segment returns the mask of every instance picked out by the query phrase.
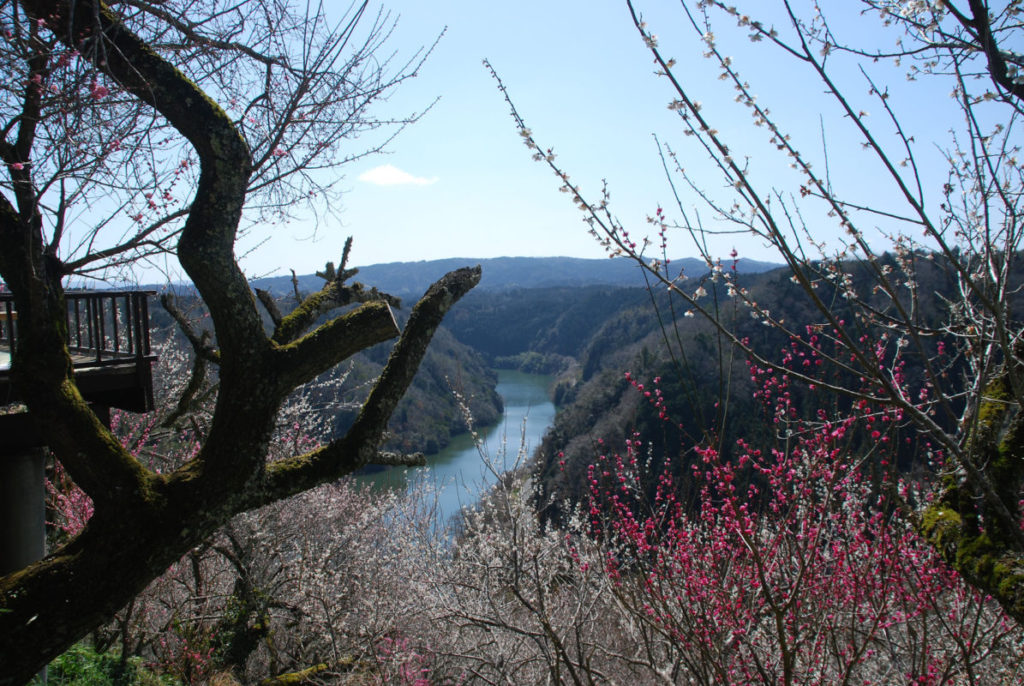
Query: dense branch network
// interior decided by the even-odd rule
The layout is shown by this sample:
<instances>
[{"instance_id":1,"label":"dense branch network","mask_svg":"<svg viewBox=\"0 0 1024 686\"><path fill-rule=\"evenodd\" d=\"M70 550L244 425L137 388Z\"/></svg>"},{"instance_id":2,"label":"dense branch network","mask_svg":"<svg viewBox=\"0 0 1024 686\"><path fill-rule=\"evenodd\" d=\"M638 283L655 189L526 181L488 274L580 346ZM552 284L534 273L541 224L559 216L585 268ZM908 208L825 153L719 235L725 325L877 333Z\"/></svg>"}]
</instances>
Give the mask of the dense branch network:
<instances>
[{"instance_id":1,"label":"dense branch network","mask_svg":"<svg viewBox=\"0 0 1024 686\"><path fill-rule=\"evenodd\" d=\"M903 508L952 565L1024 622L1024 533L1020 501L1024 479L1024 454L1016 444L1016 429L994 418L1024 402L1024 368L1020 353L1024 328L1013 306L1021 278L1017 260L1024 232L1019 205L1024 176L1017 160L1016 128L1021 106L1020 55L1013 48L1022 28L1020 2L1008 2L993 10L985 1L918 3L864 1L860 6L902 31L896 51L849 45L837 37L838 29L817 4L807 17L782 0L773 26L723 1L682 2L684 19L722 80L734 87L736 101L796 174L792 193L769 186L751 167L751 160L719 130L632 1L626 1L633 23L672 95L668 107L677 113L682 131L712 163L729 194L712 190L706 179L689 176L669 145L661 145L663 163L681 221L673 223L661 207L649 217L657 238L637 238L611 214L607 190L596 200L589 199L556 161L553 150L538 143L499 80L520 133L535 160L547 165L582 213L591 233L612 256L625 256L643 265L650 279L684 303L686 316L701 315L758 366L870 406L893 408L950 460L932 507L905 500ZM821 85L901 203L893 210L843 195L830 175L827 149L824 173L818 171L769 108L758 100L732 58L722 52L712 23L718 16L735 23L739 36L776 48ZM949 78L962 119L946 157L949 168L940 203L929 200L916 141L889 101L889 93L861 69L871 96L886 115L874 125L837 78L833 64L839 53L876 59L910 60L910 77ZM799 330L753 297L709 246L708 236L744 232L775 248L818 320ZM723 317L713 286L719 287L753 319L781 333L806 354L827 363L825 372L791 367L753 345ZM688 236L708 267L705 275L686 275L670 267L668 236L678 231ZM944 315L921 304L939 300L918 290L918 272L938 269L952 273L957 289L943 304ZM829 247L818 240L823 228L804 219L812 213L837 227L842 238ZM690 220L689 199L709 210L714 222ZM881 221L889 252L878 251L870 235ZM902 370L909 361L922 371L911 385Z\"/></svg>"},{"instance_id":2,"label":"dense branch network","mask_svg":"<svg viewBox=\"0 0 1024 686\"><path fill-rule=\"evenodd\" d=\"M0 59L13 77L0 91L0 155L8 177L0 183L0 271L18 312L18 344L12 362L11 377L55 456L96 507L84 530L42 561L0 579L0 684L23 683L70 644L104 621L172 563L238 513L330 481L376 459L389 464L421 464L422 457L378 452L390 415L410 382L443 315L481 278L479 268L459 270L440 280L415 307L404 331L395 324L390 296L346 282L356 271L346 267L352 243L346 244L340 270L325 269L325 286L285 316L253 293L234 256L235 244L248 223L295 213L297 204L328 192L338 176L321 174L365 153L346 150L354 136L393 123L399 129L419 115L392 121L371 116L369 108L417 70L426 51L395 67L375 55L390 31L387 15L367 16L367 2L355 3L336 25L285 5L242 2L97 3L79 0L27 0L0 5L5 32L0 42ZM204 387L209 364L217 366L216 397L192 458L164 473L124 448L79 393L67 347L64 283L67 276L131 267L147 256L173 252L203 301L213 328L197 333L171 299L165 303L191 343L196 366L169 424L186 417ZM268 465L270 440L281 405L293 390L363 349L397 337L396 347L349 433L317 449ZM257 308L263 302L275 324L269 334Z\"/></svg>"}]
</instances>

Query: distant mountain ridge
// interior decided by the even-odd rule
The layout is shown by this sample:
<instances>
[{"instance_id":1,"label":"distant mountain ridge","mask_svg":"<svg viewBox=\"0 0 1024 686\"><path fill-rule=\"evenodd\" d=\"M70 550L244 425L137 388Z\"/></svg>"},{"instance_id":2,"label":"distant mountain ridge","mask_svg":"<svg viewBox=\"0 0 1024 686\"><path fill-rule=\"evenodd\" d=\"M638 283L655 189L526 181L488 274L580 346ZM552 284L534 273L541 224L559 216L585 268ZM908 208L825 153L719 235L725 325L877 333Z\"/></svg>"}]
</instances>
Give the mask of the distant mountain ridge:
<instances>
[{"instance_id":1,"label":"distant mountain ridge","mask_svg":"<svg viewBox=\"0 0 1024 686\"><path fill-rule=\"evenodd\" d=\"M497 258L450 258L428 261L383 263L361 267L354 280L398 296L419 296L436 280L453 269L481 264L484 276L476 290L501 291L514 289L601 285L633 287L644 287L644 280L639 266L627 259L591 259L564 257L501 257ZM291 293L292 287L290 275L257 279L253 285L276 294ZM783 265L740 258L737 267L741 273L762 273ZM682 267L687 274L694 276L704 273L708 268L703 260L694 258L683 258L672 262L673 268ZM306 292L319 289L323 281L314 275L298 276L300 289Z\"/></svg>"}]
</instances>

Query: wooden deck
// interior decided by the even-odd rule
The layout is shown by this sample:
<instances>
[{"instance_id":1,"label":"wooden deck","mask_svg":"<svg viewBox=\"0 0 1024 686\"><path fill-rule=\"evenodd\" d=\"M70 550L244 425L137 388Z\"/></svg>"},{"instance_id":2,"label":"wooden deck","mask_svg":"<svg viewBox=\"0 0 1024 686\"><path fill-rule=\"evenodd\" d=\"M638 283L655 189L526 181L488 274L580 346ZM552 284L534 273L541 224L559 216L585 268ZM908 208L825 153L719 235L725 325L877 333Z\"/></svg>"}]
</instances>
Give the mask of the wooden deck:
<instances>
[{"instance_id":1,"label":"wooden deck","mask_svg":"<svg viewBox=\"0 0 1024 686\"><path fill-rule=\"evenodd\" d=\"M89 402L102 407L115 407L136 412L148 412L153 406L151 365L155 357L152 353L149 334L148 297L153 293L146 291L67 291L67 313L68 345L79 390ZM0 406L18 401L18 394L10 380L10 362L12 351L17 344L17 316L10 293L0 293L0 355Z\"/></svg>"},{"instance_id":2,"label":"wooden deck","mask_svg":"<svg viewBox=\"0 0 1024 686\"><path fill-rule=\"evenodd\" d=\"M11 355L10 349L6 346L0 346L0 374L10 369ZM72 363L76 368L81 367L87 367L93 360L93 356L72 353Z\"/></svg>"}]
</instances>

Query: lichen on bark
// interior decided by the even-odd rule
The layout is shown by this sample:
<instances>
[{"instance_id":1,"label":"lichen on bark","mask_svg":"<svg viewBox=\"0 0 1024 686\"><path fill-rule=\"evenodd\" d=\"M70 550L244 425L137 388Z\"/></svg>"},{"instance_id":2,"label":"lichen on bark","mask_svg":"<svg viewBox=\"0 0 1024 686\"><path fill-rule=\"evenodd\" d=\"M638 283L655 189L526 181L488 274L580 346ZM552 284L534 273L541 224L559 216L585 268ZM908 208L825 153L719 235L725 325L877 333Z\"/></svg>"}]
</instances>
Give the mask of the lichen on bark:
<instances>
[{"instance_id":1,"label":"lichen on bark","mask_svg":"<svg viewBox=\"0 0 1024 686\"><path fill-rule=\"evenodd\" d=\"M479 269L454 271L428 292L401 333L385 303L370 304L283 343L267 335L248 283L234 259L234 243L254 164L246 140L230 117L192 81L118 21L116 9L90 0L20 0L17 6L71 51L99 42L102 50L80 53L92 66L150 107L194 148L200 172L177 245L178 257L210 312L217 348L206 360L219 365L219 394L199 454L175 471L159 475L136 460L96 418L76 388L66 337L61 280L68 275L44 238L37 202L39 190L17 194L14 202L0 194L0 274L13 293L19 313L19 337L12 375L39 429L53 438L51 447L76 483L96 502L96 512L83 531L44 559L0 578L0 686L23 684L58 654L108 619L170 565L236 514L343 475L374 458L394 405L407 388L433 334L448 309L480 280ZM300 456L287 467L268 469L267 454L273 423L283 400L295 387L360 349L400 334L395 351L351 432L328 447L325 459L315 452Z\"/></svg>"},{"instance_id":2,"label":"lichen on bark","mask_svg":"<svg viewBox=\"0 0 1024 686\"><path fill-rule=\"evenodd\" d=\"M1021 544L1022 520L1019 504L1024 476L1024 426L1019 403L1013 396L1008 376L1005 370L988 384L977 411L977 418L972 428L963 457L983 469L999 501L998 508L979 492L978 486L960 469L943 476L937 497L924 510L919 520L919 530L947 562L973 585L993 597L1016 621L1024 623L1024 548Z\"/></svg>"}]
</instances>

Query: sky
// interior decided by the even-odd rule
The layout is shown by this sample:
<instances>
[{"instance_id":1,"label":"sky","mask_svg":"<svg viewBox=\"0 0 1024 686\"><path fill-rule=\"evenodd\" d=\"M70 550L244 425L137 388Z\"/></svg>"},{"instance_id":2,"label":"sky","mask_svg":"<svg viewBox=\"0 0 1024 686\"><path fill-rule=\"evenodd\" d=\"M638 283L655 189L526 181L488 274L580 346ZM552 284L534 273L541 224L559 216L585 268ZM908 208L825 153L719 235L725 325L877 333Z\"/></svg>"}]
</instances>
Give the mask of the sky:
<instances>
[{"instance_id":1,"label":"sky","mask_svg":"<svg viewBox=\"0 0 1024 686\"><path fill-rule=\"evenodd\" d=\"M288 272L309 273L338 258L346 236L354 237L352 264L429 260L449 257L546 256L602 257L606 253L587 233L582 217L547 167L531 160L493 78L481 63L486 57L495 68L541 147L553 147L562 166L590 197L599 198L604 179L610 188L613 212L636 236L649 230L645 219L660 205L679 218L653 136L677 149L686 168L714 193L722 192L722 182L667 108L674 95L665 79L655 76L652 58L632 24L624 0L521 0L501 3L472 0L391 0L383 5L398 22L389 44L399 56L409 56L445 32L417 78L406 83L375 111L381 116L404 116L439 99L429 112L390 143L387 154L363 158L340 170L341 205L318 223L300 220L249 237L261 246L239 245L246 273L254 277ZM743 74L811 156L829 164L835 183L846 183L855 195L886 204L888 190L870 185L879 174L821 89L799 66L764 44L752 44L721 17L715 24L716 34ZM676 69L736 150L750 157L766 192L775 186L791 193L799 186L779 159L722 82L675 1L637 0L640 9L666 55L679 60ZM892 102L926 141L945 137L947 93L937 92L938 84L905 81L904 72L887 65L869 65L872 75L894 85ZM724 257L734 247L742 256L779 261L773 252L748 236L732 235L713 240L711 249ZM847 15L841 27L851 39L890 40L878 19ZM866 83L851 62L833 61L838 75L846 79L854 98L875 111ZM695 254L693 246L680 231L668 249L676 258ZM694 193L684 193L682 207L703 219L709 215ZM819 239L839 234L811 209L811 223L821 220ZM929 143L922 154L937 154ZM760 9L773 3L748 3ZM373 141L352 141L355 148Z\"/></svg>"}]
</instances>

